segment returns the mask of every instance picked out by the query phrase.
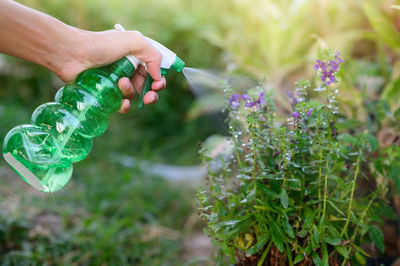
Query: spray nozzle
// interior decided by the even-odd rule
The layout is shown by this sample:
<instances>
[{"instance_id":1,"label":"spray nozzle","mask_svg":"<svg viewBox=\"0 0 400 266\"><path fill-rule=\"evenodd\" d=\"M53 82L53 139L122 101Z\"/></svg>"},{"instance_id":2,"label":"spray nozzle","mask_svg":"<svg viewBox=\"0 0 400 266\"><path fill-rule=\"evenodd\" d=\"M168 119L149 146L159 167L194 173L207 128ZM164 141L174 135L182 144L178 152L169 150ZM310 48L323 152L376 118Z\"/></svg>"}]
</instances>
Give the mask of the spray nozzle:
<instances>
[{"instance_id":1,"label":"spray nozzle","mask_svg":"<svg viewBox=\"0 0 400 266\"><path fill-rule=\"evenodd\" d=\"M172 65L171 68L177 72L182 72L182 71L185 66L185 64L177 55L175 61Z\"/></svg>"},{"instance_id":2,"label":"spray nozzle","mask_svg":"<svg viewBox=\"0 0 400 266\"><path fill-rule=\"evenodd\" d=\"M170 50L161 44L151 39L146 37L146 38L162 55L161 69L161 73L163 76L167 75L169 69L173 69L177 72L181 72L186 64ZM144 104L143 102L143 98L146 93L151 90L151 85L153 80L149 74L147 73L145 81L141 90L139 94L139 108L143 108ZM141 64L147 69L145 63L139 59L131 55L125 57L133 64L136 69L139 64ZM119 31L126 31L120 24L116 24L115 29Z\"/></svg>"}]
</instances>

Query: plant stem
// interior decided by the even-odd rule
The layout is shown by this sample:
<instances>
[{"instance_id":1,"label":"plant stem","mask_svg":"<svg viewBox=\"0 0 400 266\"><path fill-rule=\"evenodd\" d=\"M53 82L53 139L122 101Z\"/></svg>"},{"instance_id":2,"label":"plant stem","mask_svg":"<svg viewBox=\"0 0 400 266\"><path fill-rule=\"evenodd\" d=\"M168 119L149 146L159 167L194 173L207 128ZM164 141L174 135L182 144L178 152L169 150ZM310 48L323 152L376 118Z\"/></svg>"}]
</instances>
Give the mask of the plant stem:
<instances>
[{"instance_id":1,"label":"plant stem","mask_svg":"<svg viewBox=\"0 0 400 266\"><path fill-rule=\"evenodd\" d=\"M239 166L239 169L243 167L242 164L239 153L236 147L237 147L237 144L234 138L232 138L233 144L234 142L234 147L237 161Z\"/></svg>"},{"instance_id":2,"label":"plant stem","mask_svg":"<svg viewBox=\"0 0 400 266\"><path fill-rule=\"evenodd\" d=\"M256 161L256 149L254 141L255 142L254 134L252 137L253 141L252 140L253 152L253 176L254 188L256 188L256 182L255 184L256 180L255 180L256 178L256 170L257 166Z\"/></svg>"},{"instance_id":3,"label":"plant stem","mask_svg":"<svg viewBox=\"0 0 400 266\"><path fill-rule=\"evenodd\" d=\"M327 198L328 190L328 185L327 187L328 181L328 172L329 160L326 160L326 166L324 182L324 197L323 204L322 219L326 218L325 217L326 209Z\"/></svg>"},{"instance_id":4,"label":"plant stem","mask_svg":"<svg viewBox=\"0 0 400 266\"><path fill-rule=\"evenodd\" d=\"M347 228L350 221L350 218L352 206L354 194L356 183L360 168L361 152L360 150L359 153L356 164L356 170L353 179L351 191L350 199L347 216L345 225L344 226L341 233L341 237L345 233Z\"/></svg>"},{"instance_id":5,"label":"plant stem","mask_svg":"<svg viewBox=\"0 0 400 266\"><path fill-rule=\"evenodd\" d=\"M364 210L362 214L360 219L360 223L362 224L366 214L368 210L377 196L377 194L376 192L370 200L367 206ZM358 232L359 228L360 227L357 227L354 232L351 238L350 239L351 241L355 241L354 240Z\"/></svg>"},{"instance_id":6,"label":"plant stem","mask_svg":"<svg viewBox=\"0 0 400 266\"><path fill-rule=\"evenodd\" d=\"M259 261L258 260L257 266L262 266L264 262L267 255L268 254L271 247L273 241L271 240L264 251Z\"/></svg>"},{"instance_id":7,"label":"plant stem","mask_svg":"<svg viewBox=\"0 0 400 266\"><path fill-rule=\"evenodd\" d=\"M322 145L320 131L319 133L319 142L320 150L319 159L320 163L319 172L319 176L318 181L319 179L318 186L318 198L319 202L318 205L319 205L318 209L321 210L321 191L322 173L322 167L321 165L323 153L322 149ZM320 211L319 212L320 214Z\"/></svg>"},{"instance_id":8,"label":"plant stem","mask_svg":"<svg viewBox=\"0 0 400 266\"><path fill-rule=\"evenodd\" d=\"M287 155L286 153L284 140L285 136L282 136L282 141L281 145L282 153L284 157L284 169L285 171L283 173L283 186L281 187L285 188L286 184L286 175L285 173L287 165Z\"/></svg>"}]
</instances>

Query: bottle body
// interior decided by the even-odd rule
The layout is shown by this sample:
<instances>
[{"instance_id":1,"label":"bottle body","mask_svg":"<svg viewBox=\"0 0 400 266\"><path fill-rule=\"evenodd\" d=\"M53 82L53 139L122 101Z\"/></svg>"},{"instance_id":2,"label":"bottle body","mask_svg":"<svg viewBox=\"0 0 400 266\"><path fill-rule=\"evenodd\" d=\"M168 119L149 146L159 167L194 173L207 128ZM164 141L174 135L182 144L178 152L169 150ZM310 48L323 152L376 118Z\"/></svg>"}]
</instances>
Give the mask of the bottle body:
<instances>
[{"instance_id":1,"label":"bottle body","mask_svg":"<svg viewBox=\"0 0 400 266\"><path fill-rule=\"evenodd\" d=\"M6 161L23 179L37 189L46 192L54 192L65 186L72 176L73 163L83 160L89 153L92 147L92 138L100 136L107 129L109 115L119 110L122 102L122 95L117 84L118 80L123 77L131 77L135 69L128 59L124 58L110 65L100 68L87 70L79 74L75 82L60 89L55 96L55 101L43 104L36 108L31 117L31 124L17 126L8 132L4 140L2 152Z\"/></svg>"}]
</instances>

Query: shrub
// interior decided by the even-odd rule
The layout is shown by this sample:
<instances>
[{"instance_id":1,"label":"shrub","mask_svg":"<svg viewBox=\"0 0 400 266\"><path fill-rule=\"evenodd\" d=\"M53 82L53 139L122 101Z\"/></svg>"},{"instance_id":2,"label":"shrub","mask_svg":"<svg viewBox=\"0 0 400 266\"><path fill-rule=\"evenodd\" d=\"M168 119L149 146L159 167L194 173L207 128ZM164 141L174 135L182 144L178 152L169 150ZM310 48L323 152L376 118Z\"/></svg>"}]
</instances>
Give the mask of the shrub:
<instances>
[{"instance_id":1,"label":"shrub","mask_svg":"<svg viewBox=\"0 0 400 266\"><path fill-rule=\"evenodd\" d=\"M380 251L384 252L383 235L378 225L384 222L379 217L394 217L393 212L384 199L385 182L375 182L376 168L371 163L374 154L379 148L379 141L369 132L339 132L336 125L340 118L338 102L339 85L335 75L343 61L338 54L328 50L321 50L315 69L319 77L319 85L312 90L310 81L302 80L295 84L295 93L288 92L294 112L283 122L276 118L272 92L258 88L244 95L232 94L225 111L229 114L227 120L231 134L230 143L233 152L231 157L220 157L221 167L215 167L217 158L211 156L208 150L204 148L201 153L208 168L208 191L199 190L198 199L200 214L207 224L205 231L219 249L217 261L221 264L228 259L243 265L283 264L324 265L352 262L365 265L367 253L362 246L372 241ZM359 179L368 179L375 186L360 190ZM322 100L318 101L308 96L310 92L319 94Z\"/></svg>"}]
</instances>

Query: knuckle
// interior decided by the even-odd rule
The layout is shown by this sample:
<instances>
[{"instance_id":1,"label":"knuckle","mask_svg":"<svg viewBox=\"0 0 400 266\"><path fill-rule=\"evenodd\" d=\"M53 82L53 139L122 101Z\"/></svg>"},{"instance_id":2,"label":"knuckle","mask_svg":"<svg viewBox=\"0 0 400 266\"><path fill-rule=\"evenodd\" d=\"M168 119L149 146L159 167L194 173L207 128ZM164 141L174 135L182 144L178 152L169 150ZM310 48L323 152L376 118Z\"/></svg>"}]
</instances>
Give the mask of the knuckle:
<instances>
[{"instance_id":1,"label":"knuckle","mask_svg":"<svg viewBox=\"0 0 400 266\"><path fill-rule=\"evenodd\" d=\"M154 58L157 63L161 63L162 59L162 54L157 50L155 51L158 51L154 54Z\"/></svg>"},{"instance_id":2,"label":"knuckle","mask_svg":"<svg viewBox=\"0 0 400 266\"><path fill-rule=\"evenodd\" d=\"M136 37L144 38L142 37L144 37L142 33L139 31L132 31L132 34Z\"/></svg>"}]
</instances>

